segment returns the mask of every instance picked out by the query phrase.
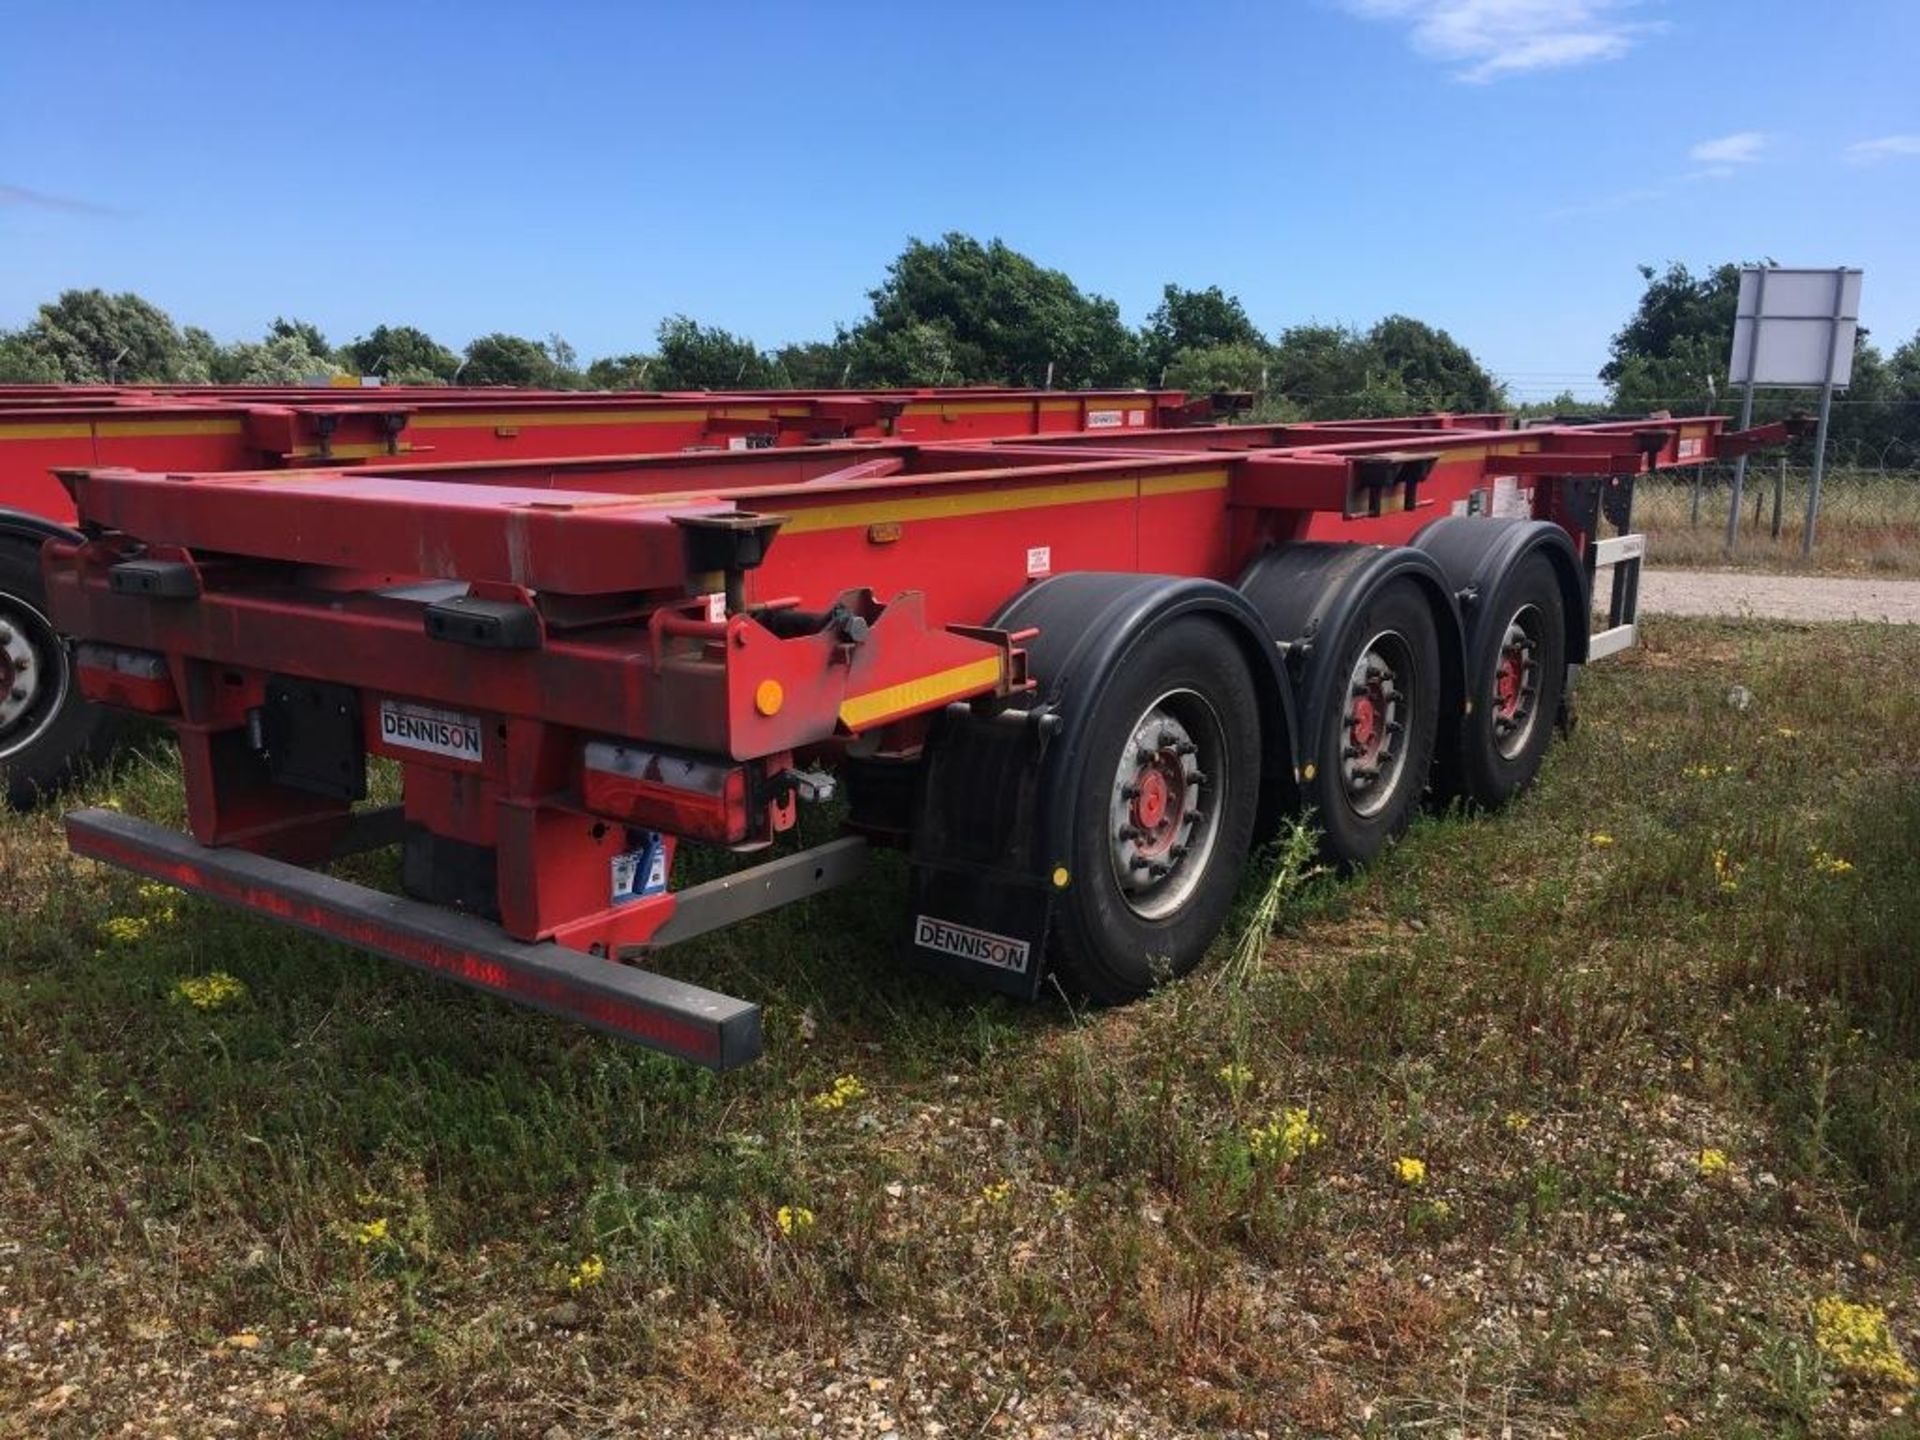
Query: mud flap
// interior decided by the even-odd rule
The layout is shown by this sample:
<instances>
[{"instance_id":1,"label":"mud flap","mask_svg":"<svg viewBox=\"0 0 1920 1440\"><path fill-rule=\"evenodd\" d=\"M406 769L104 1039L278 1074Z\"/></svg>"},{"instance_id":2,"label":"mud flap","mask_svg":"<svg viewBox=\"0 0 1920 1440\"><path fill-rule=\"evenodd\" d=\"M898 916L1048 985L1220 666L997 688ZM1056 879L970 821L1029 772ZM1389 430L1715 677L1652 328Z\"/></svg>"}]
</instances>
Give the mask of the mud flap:
<instances>
[{"instance_id":1,"label":"mud flap","mask_svg":"<svg viewBox=\"0 0 1920 1440\"><path fill-rule=\"evenodd\" d=\"M1047 941L1054 905L1051 857L1040 853L1041 762L1052 717L1043 709L982 717L963 711L943 716L931 741L913 829L910 877L911 906L904 951L914 964L979 986L1030 999L1038 996L1046 968Z\"/></svg>"}]
</instances>

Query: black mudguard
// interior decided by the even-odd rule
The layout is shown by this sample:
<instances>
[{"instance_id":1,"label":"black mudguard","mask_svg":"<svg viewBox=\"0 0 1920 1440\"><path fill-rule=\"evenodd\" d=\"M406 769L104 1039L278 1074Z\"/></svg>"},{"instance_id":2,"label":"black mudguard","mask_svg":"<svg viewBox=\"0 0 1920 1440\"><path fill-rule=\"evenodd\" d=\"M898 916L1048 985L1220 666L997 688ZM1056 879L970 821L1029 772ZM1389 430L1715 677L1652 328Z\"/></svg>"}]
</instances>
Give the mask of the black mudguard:
<instances>
[{"instance_id":1,"label":"black mudguard","mask_svg":"<svg viewBox=\"0 0 1920 1440\"><path fill-rule=\"evenodd\" d=\"M1284 649L1284 667L1293 687L1294 710L1304 725L1313 726L1335 701L1330 688L1346 680L1317 661L1323 650L1334 643L1376 587L1400 576L1410 576L1428 595L1435 616L1443 674L1442 716L1458 712L1464 696L1463 632L1455 594L1438 562L1419 549L1336 542L1296 542L1276 547L1256 557L1239 579L1238 587ZM1275 790L1269 804L1280 809L1294 808L1299 796Z\"/></svg>"},{"instance_id":2,"label":"black mudguard","mask_svg":"<svg viewBox=\"0 0 1920 1440\"><path fill-rule=\"evenodd\" d=\"M1432 557L1444 572L1448 585L1461 600L1461 614L1470 659L1478 657L1479 648L1486 643L1483 606L1477 601L1493 594L1505 572L1537 549L1550 559L1561 588L1565 621L1567 663L1584 664L1587 654L1589 604L1588 579L1566 530L1547 521L1450 516L1433 521L1415 535L1411 544Z\"/></svg>"},{"instance_id":3,"label":"black mudguard","mask_svg":"<svg viewBox=\"0 0 1920 1440\"><path fill-rule=\"evenodd\" d=\"M1040 631L1025 643L1037 689L1016 708L988 716L960 706L935 723L915 813L911 850L909 956L918 963L1008 993L1034 998L1042 986L1055 896L1074 881L1065 861L1075 824L1071 787L1086 726L1134 645L1158 625L1191 613L1212 616L1243 646L1261 703L1266 764L1291 776L1295 730L1293 700L1272 636L1244 595L1215 581L1183 577L1091 572L1058 576L1021 590L991 622L996 629Z\"/></svg>"}]
</instances>

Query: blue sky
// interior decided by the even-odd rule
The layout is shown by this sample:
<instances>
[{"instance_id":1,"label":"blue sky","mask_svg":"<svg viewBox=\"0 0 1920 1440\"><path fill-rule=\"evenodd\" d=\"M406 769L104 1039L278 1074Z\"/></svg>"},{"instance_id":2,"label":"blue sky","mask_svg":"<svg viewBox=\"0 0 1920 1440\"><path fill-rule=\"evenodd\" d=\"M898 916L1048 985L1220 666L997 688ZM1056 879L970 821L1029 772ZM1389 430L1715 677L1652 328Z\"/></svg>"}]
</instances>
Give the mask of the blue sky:
<instances>
[{"instance_id":1,"label":"blue sky","mask_svg":"<svg viewBox=\"0 0 1920 1440\"><path fill-rule=\"evenodd\" d=\"M383 322L419 324L455 346L486 330L563 334L585 356L647 348L660 317L680 311L772 344L822 335L855 317L904 239L955 230L1002 238L1143 319L1166 281L1235 291L1263 327L1406 312L1448 328L1528 398L1590 379L1640 287L1634 264L1771 257L1784 263L1864 266L1863 320L1887 349L1920 326L1920 2L1892 0L1278 0L1265 4L688 5L100 4L6 2L0 63L0 328L69 285L132 289L225 339L255 336L275 314L300 315L341 341Z\"/></svg>"}]
</instances>

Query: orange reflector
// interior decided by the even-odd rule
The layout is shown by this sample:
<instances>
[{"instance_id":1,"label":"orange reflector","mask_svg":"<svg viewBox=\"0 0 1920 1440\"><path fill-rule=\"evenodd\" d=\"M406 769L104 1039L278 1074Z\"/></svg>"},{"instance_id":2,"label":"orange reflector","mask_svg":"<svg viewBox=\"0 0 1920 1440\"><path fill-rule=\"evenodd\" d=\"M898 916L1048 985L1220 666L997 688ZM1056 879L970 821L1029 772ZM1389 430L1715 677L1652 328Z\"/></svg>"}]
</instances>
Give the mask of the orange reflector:
<instances>
[{"instance_id":1,"label":"orange reflector","mask_svg":"<svg viewBox=\"0 0 1920 1440\"><path fill-rule=\"evenodd\" d=\"M754 701L756 709L761 715L769 717L776 715L784 704L784 691L782 685L776 680L768 679L760 682L755 691Z\"/></svg>"}]
</instances>

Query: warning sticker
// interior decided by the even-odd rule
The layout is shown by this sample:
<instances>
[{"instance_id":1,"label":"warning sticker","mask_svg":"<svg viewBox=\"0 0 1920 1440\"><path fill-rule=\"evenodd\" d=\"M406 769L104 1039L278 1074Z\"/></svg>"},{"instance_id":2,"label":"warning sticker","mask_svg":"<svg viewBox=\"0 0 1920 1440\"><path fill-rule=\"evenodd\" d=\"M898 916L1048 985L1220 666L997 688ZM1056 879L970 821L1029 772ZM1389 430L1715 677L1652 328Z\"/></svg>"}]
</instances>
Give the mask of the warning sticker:
<instances>
[{"instance_id":1,"label":"warning sticker","mask_svg":"<svg viewBox=\"0 0 1920 1440\"><path fill-rule=\"evenodd\" d=\"M1120 409L1088 410L1086 417L1086 429L1120 428L1124 422L1123 413Z\"/></svg>"},{"instance_id":2,"label":"warning sticker","mask_svg":"<svg viewBox=\"0 0 1920 1440\"><path fill-rule=\"evenodd\" d=\"M482 759L482 728L479 719L465 714L391 700L383 700L380 709L380 738L385 744L477 763Z\"/></svg>"},{"instance_id":3,"label":"warning sticker","mask_svg":"<svg viewBox=\"0 0 1920 1440\"><path fill-rule=\"evenodd\" d=\"M1532 515L1532 491L1530 487L1523 487L1516 477L1496 477L1493 482L1491 513L1495 518L1526 518Z\"/></svg>"},{"instance_id":4,"label":"warning sticker","mask_svg":"<svg viewBox=\"0 0 1920 1440\"><path fill-rule=\"evenodd\" d=\"M616 904L664 892L667 887L667 869L665 848L658 835L651 832L634 832L634 838L645 838L643 847L615 855L610 862L610 903Z\"/></svg>"},{"instance_id":5,"label":"warning sticker","mask_svg":"<svg viewBox=\"0 0 1920 1440\"><path fill-rule=\"evenodd\" d=\"M1026 554L1026 573L1029 578L1045 577L1051 573L1051 553L1050 546L1028 547Z\"/></svg>"}]
</instances>

